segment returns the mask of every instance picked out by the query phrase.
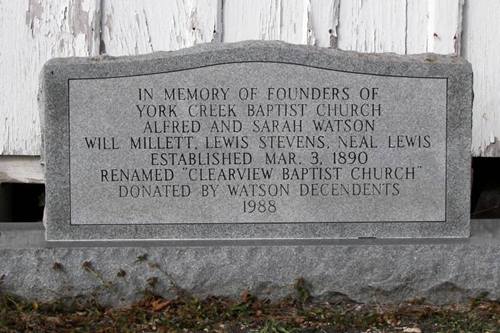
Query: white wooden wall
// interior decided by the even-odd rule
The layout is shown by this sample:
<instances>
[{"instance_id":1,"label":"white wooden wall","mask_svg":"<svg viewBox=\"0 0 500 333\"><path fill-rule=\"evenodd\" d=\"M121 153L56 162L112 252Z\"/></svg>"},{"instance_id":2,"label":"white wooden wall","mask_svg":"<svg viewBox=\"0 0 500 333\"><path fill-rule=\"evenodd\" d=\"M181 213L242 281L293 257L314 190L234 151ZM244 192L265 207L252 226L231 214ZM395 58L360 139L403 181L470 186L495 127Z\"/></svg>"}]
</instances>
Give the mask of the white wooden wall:
<instances>
[{"instance_id":1,"label":"white wooden wall","mask_svg":"<svg viewBox=\"0 0 500 333\"><path fill-rule=\"evenodd\" d=\"M463 54L472 64L474 72L473 134L472 151L475 156L491 156L500 157L500 0L469 0L465 2L463 25L464 29L463 48Z\"/></svg>"},{"instance_id":2,"label":"white wooden wall","mask_svg":"<svg viewBox=\"0 0 500 333\"><path fill-rule=\"evenodd\" d=\"M40 154L40 134L37 101L38 74L46 59L58 56L90 56L106 53L112 55L130 55L162 50L173 50L207 42L230 42L253 39L281 40L293 43L307 44L366 52L396 52L402 54L433 52L446 54L462 52L473 63L474 73L475 98L472 154L477 155L500 156L500 50L499 26L500 22L500 0L495 0L1 0L0 5L0 129L0 155L35 155Z\"/></svg>"}]
</instances>

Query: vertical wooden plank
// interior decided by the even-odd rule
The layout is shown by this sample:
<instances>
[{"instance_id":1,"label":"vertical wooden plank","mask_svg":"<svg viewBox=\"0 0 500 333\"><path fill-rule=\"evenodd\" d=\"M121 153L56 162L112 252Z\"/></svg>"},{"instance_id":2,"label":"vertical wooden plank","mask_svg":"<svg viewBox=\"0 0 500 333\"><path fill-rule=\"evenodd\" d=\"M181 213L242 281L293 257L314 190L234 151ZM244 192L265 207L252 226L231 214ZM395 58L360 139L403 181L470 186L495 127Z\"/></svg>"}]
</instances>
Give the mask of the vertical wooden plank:
<instances>
[{"instance_id":1,"label":"vertical wooden plank","mask_svg":"<svg viewBox=\"0 0 500 333\"><path fill-rule=\"evenodd\" d=\"M461 29L463 0L407 0L407 54L430 52L445 54L460 54Z\"/></svg>"},{"instance_id":2,"label":"vertical wooden plank","mask_svg":"<svg viewBox=\"0 0 500 333\"><path fill-rule=\"evenodd\" d=\"M463 0L432 0L430 3L430 23L429 25L431 28L428 34L429 46L429 52L439 53L443 54L460 53L460 47L462 24L462 14Z\"/></svg>"},{"instance_id":3,"label":"vertical wooden plank","mask_svg":"<svg viewBox=\"0 0 500 333\"><path fill-rule=\"evenodd\" d=\"M464 19L463 54L472 64L474 76L474 90L472 151L474 156L491 156L500 157L500 49L499 34L500 12L500 0L483 0L481 1L467 1L464 10Z\"/></svg>"},{"instance_id":4,"label":"vertical wooden plank","mask_svg":"<svg viewBox=\"0 0 500 333\"><path fill-rule=\"evenodd\" d=\"M311 0L310 7L309 29L311 30L310 43L311 44L323 47L336 47L338 38L337 27L339 23L339 16L340 0Z\"/></svg>"},{"instance_id":5,"label":"vertical wooden plank","mask_svg":"<svg viewBox=\"0 0 500 333\"><path fill-rule=\"evenodd\" d=\"M412 54L427 53L429 48L428 43L429 32L433 30L429 25L430 16L429 11L429 0L407 0L407 37L406 54Z\"/></svg>"},{"instance_id":6,"label":"vertical wooden plank","mask_svg":"<svg viewBox=\"0 0 500 333\"><path fill-rule=\"evenodd\" d=\"M174 50L191 46L197 43L211 42L216 34L218 2L217 0L183 0L161 1L123 0L118 1L110 0L103 0L102 42L106 53L112 55L133 55L162 50Z\"/></svg>"},{"instance_id":7,"label":"vertical wooden plank","mask_svg":"<svg viewBox=\"0 0 500 333\"><path fill-rule=\"evenodd\" d=\"M309 1L305 0L254 0L250 1L244 0L232 0L224 2L223 24L224 30L224 42L233 42L243 40L281 40L292 43L301 44L306 44L309 39L308 23L309 15Z\"/></svg>"},{"instance_id":8,"label":"vertical wooden plank","mask_svg":"<svg viewBox=\"0 0 500 333\"><path fill-rule=\"evenodd\" d=\"M298 44L304 44L308 43L310 37L309 22L309 15L310 5L308 0L282 0L280 4L280 16L279 35L278 39L288 42Z\"/></svg>"},{"instance_id":9,"label":"vertical wooden plank","mask_svg":"<svg viewBox=\"0 0 500 333\"><path fill-rule=\"evenodd\" d=\"M44 183L44 174L40 162L40 158L36 156L16 156L0 155L0 184L5 183Z\"/></svg>"},{"instance_id":10,"label":"vertical wooden plank","mask_svg":"<svg viewBox=\"0 0 500 333\"><path fill-rule=\"evenodd\" d=\"M0 52L0 154L7 155L36 155L40 153L40 139L39 116L37 101L38 81L39 72L45 61L52 57L77 55L82 56L98 55L99 0L53 0L49 1L35 0L0 1L0 44L2 48Z\"/></svg>"},{"instance_id":11,"label":"vertical wooden plank","mask_svg":"<svg viewBox=\"0 0 500 333\"><path fill-rule=\"evenodd\" d=\"M353 50L361 52L393 52L404 54L406 50L406 1L402 0L342 0L340 3L340 14L338 30L339 35L338 40L338 48L346 50Z\"/></svg>"}]
</instances>

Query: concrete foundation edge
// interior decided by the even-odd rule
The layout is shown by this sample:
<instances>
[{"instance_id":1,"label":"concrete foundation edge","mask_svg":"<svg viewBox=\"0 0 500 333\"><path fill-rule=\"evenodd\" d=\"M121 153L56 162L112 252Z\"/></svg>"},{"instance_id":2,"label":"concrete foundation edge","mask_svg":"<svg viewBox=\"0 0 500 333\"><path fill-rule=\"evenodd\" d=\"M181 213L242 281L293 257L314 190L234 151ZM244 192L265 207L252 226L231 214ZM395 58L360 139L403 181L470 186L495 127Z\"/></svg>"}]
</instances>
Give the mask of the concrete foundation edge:
<instances>
[{"instance_id":1,"label":"concrete foundation edge","mask_svg":"<svg viewBox=\"0 0 500 333\"><path fill-rule=\"evenodd\" d=\"M161 295L172 295L172 283L197 295L213 295L238 296L243 289L264 297L277 298L292 293L295 279L302 277L309 283L313 296L325 299L344 297L361 302L396 302L418 298L441 304L467 300L472 297L485 296L491 299L500 299L500 221L494 220L472 222L473 237L462 240L376 240L332 241L278 241L276 245L264 242L224 242L195 244L183 243L168 243L151 246L115 243L109 244L74 243L56 247L43 241L43 228L6 228L0 229L0 290L37 300L49 300L80 295L91 296L106 304L124 304L141 298L146 287Z\"/></svg>"}]
</instances>

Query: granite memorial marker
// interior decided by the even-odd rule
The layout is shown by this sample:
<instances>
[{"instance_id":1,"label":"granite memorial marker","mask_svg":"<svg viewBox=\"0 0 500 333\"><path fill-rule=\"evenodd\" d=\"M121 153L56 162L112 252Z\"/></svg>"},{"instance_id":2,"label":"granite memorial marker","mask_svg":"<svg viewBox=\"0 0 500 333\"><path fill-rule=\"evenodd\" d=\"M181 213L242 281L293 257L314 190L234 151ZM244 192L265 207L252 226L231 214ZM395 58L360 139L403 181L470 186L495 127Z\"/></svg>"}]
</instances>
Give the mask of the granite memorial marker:
<instances>
[{"instance_id":1,"label":"granite memorial marker","mask_svg":"<svg viewBox=\"0 0 500 333\"><path fill-rule=\"evenodd\" d=\"M250 239L467 237L469 232L470 141L471 131L472 77L470 65L459 57L430 55L408 56L362 54L273 42L246 42L226 45L203 45L179 51L135 57L54 59L47 63L42 73L42 97L47 191L46 214L46 239L51 240L195 239Z\"/></svg>"}]
</instances>

